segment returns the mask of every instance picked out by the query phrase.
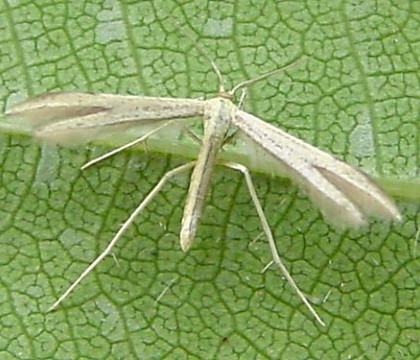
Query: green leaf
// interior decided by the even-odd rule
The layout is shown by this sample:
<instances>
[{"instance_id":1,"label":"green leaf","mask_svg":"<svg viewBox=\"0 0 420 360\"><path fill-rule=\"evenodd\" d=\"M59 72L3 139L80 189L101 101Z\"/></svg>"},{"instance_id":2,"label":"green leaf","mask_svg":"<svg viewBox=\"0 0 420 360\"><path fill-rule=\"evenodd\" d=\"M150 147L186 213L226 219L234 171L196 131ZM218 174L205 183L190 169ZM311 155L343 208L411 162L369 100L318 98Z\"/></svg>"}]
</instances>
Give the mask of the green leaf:
<instances>
[{"instance_id":1,"label":"green leaf","mask_svg":"<svg viewBox=\"0 0 420 360\"><path fill-rule=\"evenodd\" d=\"M196 242L186 255L180 250L178 236L188 177L180 176L167 185L114 248L114 256L104 260L55 312L44 312L105 247L121 224L165 172L195 155L188 140L151 143L147 152L137 150L116 156L82 173L80 165L125 139L123 133L103 144L63 149L37 144L33 139L17 134L23 131L18 124L0 120L5 133L0 138L1 163L0 256L1 275L0 306L0 359L142 358L259 359L415 358L420 355L419 310L419 153L418 30L420 23L415 2L331 1L289 2L189 2L184 5L166 2L84 1L2 2L0 6L0 98L2 110L34 94L56 90L78 90L180 97L211 97L217 92L218 82L207 60L176 27L167 13L214 59L226 79L227 87L307 56L307 60L286 72L247 89L246 110L324 149L377 177L392 194L405 197L399 203L405 221L395 225L372 221L371 227L342 233L325 223L316 209L289 181L257 173L254 179L282 256L296 281L313 302L328 326L320 328L274 266L262 275L259 271L272 259L265 238L257 238L262 230L241 175L224 168L217 168ZM233 158L244 156L233 146L225 152Z\"/></svg>"}]
</instances>

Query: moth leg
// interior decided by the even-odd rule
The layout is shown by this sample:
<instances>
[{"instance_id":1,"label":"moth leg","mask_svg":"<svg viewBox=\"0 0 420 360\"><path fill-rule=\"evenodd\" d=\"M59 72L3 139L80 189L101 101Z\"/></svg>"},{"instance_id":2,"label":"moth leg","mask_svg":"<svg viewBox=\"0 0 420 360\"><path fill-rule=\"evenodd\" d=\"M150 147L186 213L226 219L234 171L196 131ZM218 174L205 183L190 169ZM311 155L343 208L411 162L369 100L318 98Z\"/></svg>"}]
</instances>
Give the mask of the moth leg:
<instances>
[{"instance_id":1,"label":"moth leg","mask_svg":"<svg viewBox=\"0 0 420 360\"><path fill-rule=\"evenodd\" d=\"M223 146L224 145L234 140L236 137L238 133L239 129L235 129L232 133L227 135L224 140L223 142ZM222 149L223 151L223 148Z\"/></svg>"},{"instance_id":2,"label":"moth leg","mask_svg":"<svg viewBox=\"0 0 420 360\"><path fill-rule=\"evenodd\" d=\"M91 160L83 165L81 168L83 170L97 163L118 153L128 148L136 145L147 140L150 136L156 133L167 126L173 123L173 121L168 121L153 130L152 130L147 133L139 138L132 141L119 147L100 156Z\"/></svg>"},{"instance_id":3,"label":"moth leg","mask_svg":"<svg viewBox=\"0 0 420 360\"><path fill-rule=\"evenodd\" d=\"M221 164L233 169L237 170L243 173L244 175L249 192L257 212L264 232L268 239L273 259L285 277L307 308L321 325L325 327L325 324L296 283L283 263L279 255L273 235L259 200L248 168L238 163L226 162L221 162Z\"/></svg>"},{"instance_id":4,"label":"moth leg","mask_svg":"<svg viewBox=\"0 0 420 360\"><path fill-rule=\"evenodd\" d=\"M201 146L202 144L202 139L190 129L188 128L186 128L185 131L188 136L195 142L199 145Z\"/></svg>"},{"instance_id":5,"label":"moth leg","mask_svg":"<svg viewBox=\"0 0 420 360\"><path fill-rule=\"evenodd\" d=\"M170 178L178 174L191 168L195 165L195 161L193 161L168 171L148 194L123 224L114 237L103 252L95 259L69 287L48 310L48 312L56 308L77 286L110 252L115 244L120 239L122 235L132 223L134 220L140 213L150 202L157 194Z\"/></svg>"},{"instance_id":6,"label":"moth leg","mask_svg":"<svg viewBox=\"0 0 420 360\"><path fill-rule=\"evenodd\" d=\"M173 278L161 292L156 299L154 303L156 304L160 303L159 302L162 298L169 290L172 286L177 280L176 276L175 278Z\"/></svg>"}]
</instances>

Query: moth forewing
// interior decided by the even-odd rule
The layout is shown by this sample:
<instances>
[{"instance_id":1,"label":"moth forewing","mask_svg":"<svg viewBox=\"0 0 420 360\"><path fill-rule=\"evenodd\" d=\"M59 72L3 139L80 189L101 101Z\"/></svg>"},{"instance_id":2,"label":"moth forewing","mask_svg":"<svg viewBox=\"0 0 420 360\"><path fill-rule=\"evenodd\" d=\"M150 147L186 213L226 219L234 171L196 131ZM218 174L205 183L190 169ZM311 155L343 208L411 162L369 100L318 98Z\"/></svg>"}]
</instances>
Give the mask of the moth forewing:
<instances>
[{"instance_id":1,"label":"moth forewing","mask_svg":"<svg viewBox=\"0 0 420 360\"><path fill-rule=\"evenodd\" d=\"M110 104L106 103L104 96L100 95L80 92L71 92L59 91L55 92L42 94L30 98L24 101L14 105L7 110L5 116L18 116L29 121L34 128L59 120L77 117L81 117L89 114L111 109Z\"/></svg>"},{"instance_id":2,"label":"moth forewing","mask_svg":"<svg viewBox=\"0 0 420 360\"><path fill-rule=\"evenodd\" d=\"M329 167L324 167L314 164L315 168L338 189L348 197L364 214L387 220L397 221L401 221L402 217L394 201L366 174L360 170L350 166L342 161L335 159L338 163L332 162ZM337 172L337 166L340 168Z\"/></svg>"},{"instance_id":3,"label":"moth forewing","mask_svg":"<svg viewBox=\"0 0 420 360\"><path fill-rule=\"evenodd\" d=\"M35 131L36 136L46 141L60 144L87 141L111 133L115 133L118 129L144 126L148 124L158 125L160 122L172 119L179 120L203 115L205 102L199 99L165 98L127 95L97 94L78 92L58 92L37 96L12 107L6 112L6 116L18 116L23 118L31 124Z\"/></svg>"},{"instance_id":4,"label":"moth forewing","mask_svg":"<svg viewBox=\"0 0 420 360\"><path fill-rule=\"evenodd\" d=\"M399 221L401 216L394 202L366 175L360 171L327 153L269 124L254 116L238 109L233 121L245 135L254 141L268 153L279 161L283 170L306 191L308 195L319 208L326 218L337 224L357 227L366 223L365 215L372 215L387 219Z\"/></svg>"}]
</instances>

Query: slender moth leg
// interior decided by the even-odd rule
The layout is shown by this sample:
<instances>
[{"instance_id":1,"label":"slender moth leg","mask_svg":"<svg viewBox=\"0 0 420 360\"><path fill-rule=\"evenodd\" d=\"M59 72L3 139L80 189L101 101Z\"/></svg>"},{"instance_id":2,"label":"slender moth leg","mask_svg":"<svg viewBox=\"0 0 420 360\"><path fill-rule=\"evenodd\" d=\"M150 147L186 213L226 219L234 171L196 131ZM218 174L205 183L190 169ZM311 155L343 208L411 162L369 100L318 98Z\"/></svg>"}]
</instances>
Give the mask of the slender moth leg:
<instances>
[{"instance_id":1,"label":"slender moth leg","mask_svg":"<svg viewBox=\"0 0 420 360\"><path fill-rule=\"evenodd\" d=\"M115 244L120 239L122 235L132 223L134 220L158 193L170 178L191 168L195 165L195 161L192 161L169 171L163 176L157 184L148 194L123 224L106 248L84 271L58 299L47 311L50 311L56 308L73 290L110 252Z\"/></svg>"},{"instance_id":2,"label":"slender moth leg","mask_svg":"<svg viewBox=\"0 0 420 360\"><path fill-rule=\"evenodd\" d=\"M222 164L228 167L242 172L245 178L248 189L253 202L259 217L263 230L267 237L270 247L273 259L289 283L296 292L299 297L320 324L324 326L325 324L321 318L312 306L293 278L290 274L280 258L274 238L258 197L248 168L238 163L224 162Z\"/></svg>"}]
</instances>

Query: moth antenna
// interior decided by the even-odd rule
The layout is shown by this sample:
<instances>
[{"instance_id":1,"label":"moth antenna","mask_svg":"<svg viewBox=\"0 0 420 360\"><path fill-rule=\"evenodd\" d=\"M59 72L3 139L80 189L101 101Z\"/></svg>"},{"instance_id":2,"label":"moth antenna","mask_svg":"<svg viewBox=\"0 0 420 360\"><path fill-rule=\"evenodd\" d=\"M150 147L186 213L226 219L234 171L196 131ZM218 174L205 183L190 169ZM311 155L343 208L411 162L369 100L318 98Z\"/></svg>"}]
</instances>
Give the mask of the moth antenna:
<instances>
[{"instance_id":1,"label":"moth antenna","mask_svg":"<svg viewBox=\"0 0 420 360\"><path fill-rule=\"evenodd\" d=\"M167 17L177 29L179 33L190 41L192 46L210 63L212 68L218 79L219 85L219 93L225 93L224 81L222 75L215 62L211 58L204 48L199 45L196 40L192 37L190 33L184 30L176 19L164 10L160 9Z\"/></svg>"},{"instance_id":2,"label":"moth antenna","mask_svg":"<svg viewBox=\"0 0 420 360\"><path fill-rule=\"evenodd\" d=\"M238 89L249 86L250 85L277 74L281 72L287 71L289 69L295 66L296 66L307 59L308 58L304 55L301 59L294 61L291 63L285 66L278 69L273 70L261 75L256 77L252 79L246 80L238 84L232 88L229 92L230 95L233 95Z\"/></svg>"}]
</instances>

